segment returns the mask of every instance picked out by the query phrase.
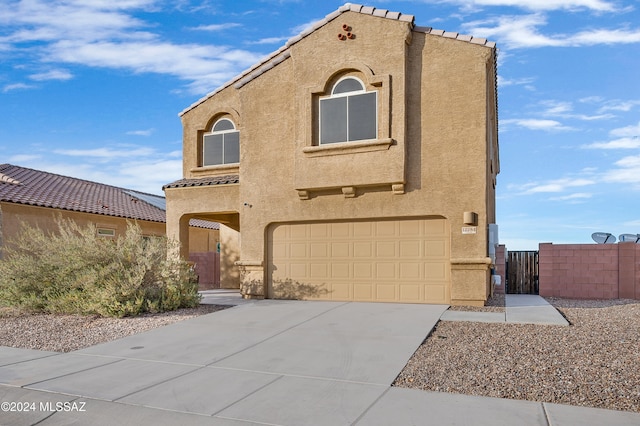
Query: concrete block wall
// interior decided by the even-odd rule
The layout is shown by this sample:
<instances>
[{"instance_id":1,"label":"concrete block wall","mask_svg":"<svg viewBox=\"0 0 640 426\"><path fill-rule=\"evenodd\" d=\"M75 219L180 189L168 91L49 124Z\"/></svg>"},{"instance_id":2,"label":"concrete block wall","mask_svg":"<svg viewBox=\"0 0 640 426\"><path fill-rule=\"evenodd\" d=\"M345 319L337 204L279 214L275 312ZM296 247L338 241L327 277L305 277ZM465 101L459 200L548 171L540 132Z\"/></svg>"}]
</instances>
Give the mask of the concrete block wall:
<instances>
[{"instance_id":1,"label":"concrete block wall","mask_svg":"<svg viewBox=\"0 0 640 426\"><path fill-rule=\"evenodd\" d=\"M640 245L632 243L625 243L601 245L593 244L578 244L556 245L549 243L539 245L539 292L541 296L590 299L612 299L623 298L640 299Z\"/></svg>"}]
</instances>

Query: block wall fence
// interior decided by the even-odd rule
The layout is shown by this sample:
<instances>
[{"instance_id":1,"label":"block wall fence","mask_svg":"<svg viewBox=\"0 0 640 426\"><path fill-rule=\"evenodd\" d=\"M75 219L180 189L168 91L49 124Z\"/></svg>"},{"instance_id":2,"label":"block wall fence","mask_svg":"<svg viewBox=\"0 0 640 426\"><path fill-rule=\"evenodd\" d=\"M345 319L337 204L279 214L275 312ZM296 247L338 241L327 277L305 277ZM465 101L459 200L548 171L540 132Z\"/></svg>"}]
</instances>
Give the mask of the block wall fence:
<instances>
[{"instance_id":1,"label":"block wall fence","mask_svg":"<svg viewBox=\"0 0 640 426\"><path fill-rule=\"evenodd\" d=\"M561 244L543 243L539 245L539 295L545 297L555 297L589 299L640 299L640 244L627 242L615 244ZM496 273L501 274L503 284L506 270L503 264L505 255L497 249L496 264ZM504 292L504 283L502 287L494 286L494 292Z\"/></svg>"}]
</instances>

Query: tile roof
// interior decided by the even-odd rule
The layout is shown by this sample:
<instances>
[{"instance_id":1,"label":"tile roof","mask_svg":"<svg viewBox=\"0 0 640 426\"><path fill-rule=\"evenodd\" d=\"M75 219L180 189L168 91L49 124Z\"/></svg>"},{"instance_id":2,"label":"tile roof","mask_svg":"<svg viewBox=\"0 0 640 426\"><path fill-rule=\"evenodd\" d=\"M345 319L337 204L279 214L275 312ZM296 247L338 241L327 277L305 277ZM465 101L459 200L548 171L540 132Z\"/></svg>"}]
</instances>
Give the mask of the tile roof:
<instances>
[{"instance_id":1,"label":"tile roof","mask_svg":"<svg viewBox=\"0 0 640 426\"><path fill-rule=\"evenodd\" d=\"M219 176L199 178L187 179L181 179L172 183L167 184L163 186L163 190L169 188L191 187L200 186L220 185L227 184L232 184L239 183L239 175L226 175L224 176Z\"/></svg>"},{"instance_id":2,"label":"tile roof","mask_svg":"<svg viewBox=\"0 0 640 426\"><path fill-rule=\"evenodd\" d=\"M165 210L150 202L151 199L164 204L164 197L125 189L103 184L7 164L0 164L0 201L66 210L157 222L166 222Z\"/></svg>"},{"instance_id":3,"label":"tile roof","mask_svg":"<svg viewBox=\"0 0 640 426\"><path fill-rule=\"evenodd\" d=\"M189 224L190 226L200 228L218 230L220 229L220 224L216 222L213 222L200 219L190 219Z\"/></svg>"},{"instance_id":4,"label":"tile roof","mask_svg":"<svg viewBox=\"0 0 640 426\"><path fill-rule=\"evenodd\" d=\"M491 48L495 48L496 44L484 38L478 38L468 35L463 35L456 32L449 32L422 26L414 26L414 16L397 12L393 12L383 9L355 4L346 3L323 19L316 22L303 32L289 39L284 46L269 55L265 59L203 97L182 111L179 115L183 115L207 100L220 91L232 85L238 89L260 75L266 72L290 57L290 47L328 23L339 17L342 13L353 12L375 16L409 23L414 31L458 40Z\"/></svg>"},{"instance_id":5,"label":"tile roof","mask_svg":"<svg viewBox=\"0 0 640 426\"><path fill-rule=\"evenodd\" d=\"M66 210L157 222L166 222L166 201L165 197L55 174L7 164L0 164L0 201ZM215 230L219 229L219 223L198 219L190 219L189 226Z\"/></svg>"}]
</instances>

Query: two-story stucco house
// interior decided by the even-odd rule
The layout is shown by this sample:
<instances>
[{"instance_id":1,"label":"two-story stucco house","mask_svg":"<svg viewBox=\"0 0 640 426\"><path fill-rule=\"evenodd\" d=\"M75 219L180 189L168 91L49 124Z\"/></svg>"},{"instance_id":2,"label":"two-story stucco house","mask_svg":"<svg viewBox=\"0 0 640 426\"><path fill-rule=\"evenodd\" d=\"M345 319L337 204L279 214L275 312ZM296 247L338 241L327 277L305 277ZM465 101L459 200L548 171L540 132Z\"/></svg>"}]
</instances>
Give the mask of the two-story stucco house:
<instances>
[{"instance_id":1,"label":"two-story stucco house","mask_svg":"<svg viewBox=\"0 0 640 426\"><path fill-rule=\"evenodd\" d=\"M296 37L260 63L182 111L184 179L164 186L167 202L167 232L188 247L188 221L196 217L221 223L222 254L234 260L241 293L247 297L286 298L452 304L483 304L490 292L489 225L495 222L495 188L499 165L497 132L496 45L486 40L414 25L414 16L348 3Z\"/></svg>"}]
</instances>

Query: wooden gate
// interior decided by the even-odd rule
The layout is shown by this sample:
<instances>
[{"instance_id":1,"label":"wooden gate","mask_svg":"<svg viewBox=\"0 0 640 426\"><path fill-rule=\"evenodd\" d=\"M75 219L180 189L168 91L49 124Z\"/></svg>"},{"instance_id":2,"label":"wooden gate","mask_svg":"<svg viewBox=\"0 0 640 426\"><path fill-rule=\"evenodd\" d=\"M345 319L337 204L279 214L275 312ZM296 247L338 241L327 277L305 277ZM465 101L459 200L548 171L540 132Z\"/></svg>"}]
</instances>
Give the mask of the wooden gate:
<instances>
[{"instance_id":1,"label":"wooden gate","mask_svg":"<svg viewBox=\"0 0 640 426\"><path fill-rule=\"evenodd\" d=\"M538 271L538 251L508 251L506 271L506 294L539 294Z\"/></svg>"}]
</instances>

